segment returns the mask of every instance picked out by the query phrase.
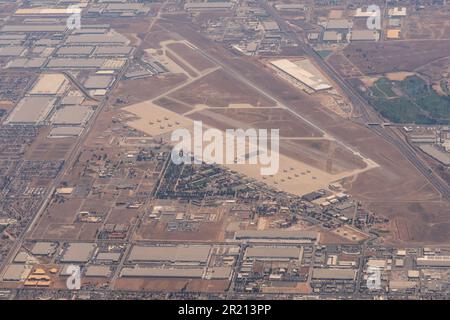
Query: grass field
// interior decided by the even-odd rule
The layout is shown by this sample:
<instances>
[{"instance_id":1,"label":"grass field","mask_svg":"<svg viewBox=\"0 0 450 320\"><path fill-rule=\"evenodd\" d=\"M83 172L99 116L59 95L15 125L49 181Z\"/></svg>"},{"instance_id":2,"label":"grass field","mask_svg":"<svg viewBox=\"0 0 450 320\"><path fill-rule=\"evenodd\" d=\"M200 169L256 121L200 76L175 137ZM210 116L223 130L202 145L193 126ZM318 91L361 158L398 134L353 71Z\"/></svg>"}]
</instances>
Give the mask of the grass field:
<instances>
[{"instance_id":1,"label":"grass field","mask_svg":"<svg viewBox=\"0 0 450 320\"><path fill-rule=\"evenodd\" d=\"M401 81L391 81L386 78L379 78L370 89L370 94L369 101L380 113L384 117L393 122L400 123L433 124L450 124L450 98L447 96L440 96L422 79L416 76L410 76Z\"/></svg>"}]
</instances>

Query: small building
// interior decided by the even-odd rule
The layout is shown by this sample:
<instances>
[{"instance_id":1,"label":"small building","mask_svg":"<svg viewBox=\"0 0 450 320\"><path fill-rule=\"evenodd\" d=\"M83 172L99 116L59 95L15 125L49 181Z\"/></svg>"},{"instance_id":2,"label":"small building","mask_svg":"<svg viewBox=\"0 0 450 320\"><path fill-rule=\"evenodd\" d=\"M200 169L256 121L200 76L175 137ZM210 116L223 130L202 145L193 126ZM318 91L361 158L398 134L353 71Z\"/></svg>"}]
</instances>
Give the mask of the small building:
<instances>
[{"instance_id":1,"label":"small building","mask_svg":"<svg viewBox=\"0 0 450 320\"><path fill-rule=\"evenodd\" d=\"M400 34L401 30L399 29L389 29L388 31L387 29L387 33L386 35L387 39L400 39Z\"/></svg>"}]
</instances>

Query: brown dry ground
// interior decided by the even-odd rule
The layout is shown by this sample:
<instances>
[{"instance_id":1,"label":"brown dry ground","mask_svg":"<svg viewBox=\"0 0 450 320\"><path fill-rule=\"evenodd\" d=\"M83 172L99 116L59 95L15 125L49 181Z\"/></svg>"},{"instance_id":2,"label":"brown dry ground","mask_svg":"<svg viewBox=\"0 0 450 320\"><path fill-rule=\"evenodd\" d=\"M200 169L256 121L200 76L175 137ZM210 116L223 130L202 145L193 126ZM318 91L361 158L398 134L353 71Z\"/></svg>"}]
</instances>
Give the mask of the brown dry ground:
<instances>
[{"instance_id":1,"label":"brown dry ground","mask_svg":"<svg viewBox=\"0 0 450 320\"><path fill-rule=\"evenodd\" d=\"M280 145L280 152L294 159L297 159L304 163L331 174L337 174L345 172L350 172L357 169L362 169L366 167L366 163L362 159L357 157L349 151L338 146L336 142L327 140L283 140Z\"/></svg>"},{"instance_id":2,"label":"brown dry ground","mask_svg":"<svg viewBox=\"0 0 450 320\"><path fill-rule=\"evenodd\" d=\"M226 107L232 103L248 103L260 107L268 107L275 106L275 102L262 96L253 89L242 83L234 79L228 74L220 69L209 74L170 94L170 97L172 97L192 105L201 104L206 104L210 107Z\"/></svg>"},{"instance_id":3,"label":"brown dry ground","mask_svg":"<svg viewBox=\"0 0 450 320\"><path fill-rule=\"evenodd\" d=\"M344 53L348 59L354 63L364 74L380 74L388 72L403 71L411 71L425 64L450 55L450 40L416 40L412 41L382 42L354 43L345 48Z\"/></svg>"},{"instance_id":4,"label":"brown dry ground","mask_svg":"<svg viewBox=\"0 0 450 320\"><path fill-rule=\"evenodd\" d=\"M167 45L168 48L173 51L187 62L198 71L202 71L215 66L210 61L200 55L194 50L183 43L172 43Z\"/></svg>"},{"instance_id":5,"label":"brown dry ground","mask_svg":"<svg viewBox=\"0 0 450 320\"><path fill-rule=\"evenodd\" d=\"M280 137L322 137L322 133L320 132L303 121L297 119L287 110L279 108L273 108L262 110L263 109L241 108L231 108L227 109L207 110L211 113L221 115L246 124L253 128L276 129L280 129ZM201 110L199 114L203 113Z\"/></svg>"},{"instance_id":6,"label":"brown dry ground","mask_svg":"<svg viewBox=\"0 0 450 320\"><path fill-rule=\"evenodd\" d=\"M111 100L114 104L117 98L126 101L125 105L130 105L155 98L165 92L187 80L187 77L183 74L168 74L166 75L153 77L149 77L141 79L127 80L121 81L117 89L114 93Z\"/></svg>"},{"instance_id":7,"label":"brown dry ground","mask_svg":"<svg viewBox=\"0 0 450 320\"><path fill-rule=\"evenodd\" d=\"M67 155L76 139L74 138L49 138L47 137L50 131L50 127L47 127L41 130L38 137L27 150L24 158L27 160L46 160L50 161L55 160L63 160Z\"/></svg>"},{"instance_id":8,"label":"brown dry ground","mask_svg":"<svg viewBox=\"0 0 450 320\"><path fill-rule=\"evenodd\" d=\"M159 292L175 292L183 290L183 289L188 292L207 292L216 293L225 292L229 286L229 280L210 280L188 279L184 280L168 279L144 279L120 278L115 281L115 290L126 289L124 290Z\"/></svg>"},{"instance_id":9,"label":"brown dry ground","mask_svg":"<svg viewBox=\"0 0 450 320\"><path fill-rule=\"evenodd\" d=\"M179 114L183 114L190 111L194 110L194 108L190 106L180 102L175 101L172 99L165 97L162 98L154 102L155 104L171 111L175 112Z\"/></svg>"},{"instance_id":10,"label":"brown dry ground","mask_svg":"<svg viewBox=\"0 0 450 320\"><path fill-rule=\"evenodd\" d=\"M194 68L192 68L182 61L170 51L168 50L166 50L166 56L185 71L189 76L194 78L198 76L197 72L192 69Z\"/></svg>"},{"instance_id":11,"label":"brown dry ground","mask_svg":"<svg viewBox=\"0 0 450 320\"><path fill-rule=\"evenodd\" d=\"M410 242L435 242L437 235L431 231L446 227L450 205L446 202L436 206L434 201L440 201L439 195L425 179L396 148L363 126L344 119L325 110L315 98L287 85L284 81L276 77L253 58L240 57L236 59L224 49L212 43L192 30L189 25L172 20L164 22L164 28L178 32L190 42L214 56L254 82L262 89L280 99L286 104L322 128L334 137L343 141L380 165L380 168L374 169L347 180L345 184L351 194L365 203L376 213L387 216L395 221L396 217L408 216L409 235L403 235L400 240ZM362 51L369 55L368 61L373 61L379 73L394 71L395 67L411 69L450 53L449 41L420 42L398 42L390 44L374 43L351 45L349 49L352 54L362 57ZM421 215L411 214L408 206L413 203L419 203L426 209ZM439 236L439 243L450 242L450 233L442 232ZM361 66L364 70L365 58L360 58ZM380 46L384 48L383 52L377 50ZM356 48L361 48L361 52L355 52Z\"/></svg>"},{"instance_id":12,"label":"brown dry ground","mask_svg":"<svg viewBox=\"0 0 450 320\"><path fill-rule=\"evenodd\" d=\"M408 18L403 21L405 21L404 26L402 29L403 36L409 39L450 39L450 24L448 11L443 10L436 8L427 7L426 9L408 14Z\"/></svg>"}]
</instances>

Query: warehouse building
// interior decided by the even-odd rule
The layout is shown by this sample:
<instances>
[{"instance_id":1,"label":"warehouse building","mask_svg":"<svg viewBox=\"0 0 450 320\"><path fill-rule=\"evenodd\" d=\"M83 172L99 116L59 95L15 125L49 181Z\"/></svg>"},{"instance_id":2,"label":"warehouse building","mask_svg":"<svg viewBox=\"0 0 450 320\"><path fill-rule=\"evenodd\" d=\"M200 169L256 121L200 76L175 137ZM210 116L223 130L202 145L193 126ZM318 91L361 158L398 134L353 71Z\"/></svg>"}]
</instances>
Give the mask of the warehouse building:
<instances>
[{"instance_id":1,"label":"warehouse building","mask_svg":"<svg viewBox=\"0 0 450 320\"><path fill-rule=\"evenodd\" d=\"M45 121L52 110L54 106L56 99L52 97L38 96L24 97L13 110L4 123L9 124L38 125L41 124Z\"/></svg>"},{"instance_id":2,"label":"warehouse building","mask_svg":"<svg viewBox=\"0 0 450 320\"><path fill-rule=\"evenodd\" d=\"M83 44L88 45L99 44L115 46L124 46L128 45L130 41L124 36L116 32L111 32L104 34L76 34L68 36L66 43L69 44L77 44L79 45Z\"/></svg>"},{"instance_id":3,"label":"warehouse building","mask_svg":"<svg viewBox=\"0 0 450 320\"><path fill-rule=\"evenodd\" d=\"M331 19L326 22L326 29L329 30L347 30L352 28L353 27L353 23L351 20L343 19Z\"/></svg>"},{"instance_id":4,"label":"warehouse building","mask_svg":"<svg viewBox=\"0 0 450 320\"><path fill-rule=\"evenodd\" d=\"M144 267L126 267L121 270L121 277L144 277L167 278L202 278L204 273L204 268L166 268Z\"/></svg>"},{"instance_id":5,"label":"warehouse building","mask_svg":"<svg viewBox=\"0 0 450 320\"><path fill-rule=\"evenodd\" d=\"M61 261L67 263L84 263L88 262L93 253L95 248L95 244L91 243L70 243L65 251L62 256Z\"/></svg>"},{"instance_id":6,"label":"warehouse building","mask_svg":"<svg viewBox=\"0 0 450 320\"><path fill-rule=\"evenodd\" d=\"M108 89L112 84L114 80L114 77L110 76L103 76L95 75L93 76L89 76L84 83L84 87L87 89Z\"/></svg>"},{"instance_id":7,"label":"warehouse building","mask_svg":"<svg viewBox=\"0 0 450 320\"><path fill-rule=\"evenodd\" d=\"M226 10L230 10L234 7L232 2L193 2L191 3L186 3L184 7L185 10L190 11L211 11Z\"/></svg>"},{"instance_id":8,"label":"warehouse building","mask_svg":"<svg viewBox=\"0 0 450 320\"><path fill-rule=\"evenodd\" d=\"M117 262L120 260L121 254L118 252L99 252L96 258L97 261L105 263L106 262Z\"/></svg>"},{"instance_id":9,"label":"warehouse building","mask_svg":"<svg viewBox=\"0 0 450 320\"><path fill-rule=\"evenodd\" d=\"M292 3L290 4L276 4L274 7L279 11L303 11L307 9L307 7L303 4L296 3Z\"/></svg>"},{"instance_id":10,"label":"warehouse building","mask_svg":"<svg viewBox=\"0 0 450 320\"><path fill-rule=\"evenodd\" d=\"M31 273L32 267L33 266L22 264L12 264L7 267L2 279L4 281L22 281L26 279L29 275Z\"/></svg>"},{"instance_id":11,"label":"warehouse building","mask_svg":"<svg viewBox=\"0 0 450 320\"><path fill-rule=\"evenodd\" d=\"M356 270L352 269L322 268L315 268L313 269L312 278L314 280L335 280L354 281L356 276Z\"/></svg>"},{"instance_id":12,"label":"warehouse building","mask_svg":"<svg viewBox=\"0 0 450 320\"><path fill-rule=\"evenodd\" d=\"M29 24L22 24L20 25L6 25L0 29L1 33L63 33L67 30L65 29L67 28L65 24L61 25L51 25L39 24L35 25Z\"/></svg>"},{"instance_id":13,"label":"warehouse building","mask_svg":"<svg viewBox=\"0 0 450 320\"><path fill-rule=\"evenodd\" d=\"M15 56L19 56L25 51L25 47L21 46L17 46L12 45L5 47L0 47L0 57Z\"/></svg>"},{"instance_id":14,"label":"warehouse building","mask_svg":"<svg viewBox=\"0 0 450 320\"><path fill-rule=\"evenodd\" d=\"M237 231L235 234L235 240L260 241L266 240L269 241L275 241L298 242L312 242L318 239L318 233L313 231L290 231L274 229L275 230L253 230Z\"/></svg>"},{"instance_id":15,"label":"warehouse building","mask_svg":"<svg viewBox=\"0 0 450 320\"><path fill-rule=\"evenodd\" d=\"M65 46L63 47L62 47L56 51L56 55L61 56L88 56L91 54L95 47L93 46Z\"/></svg>"},{"instance_id":16,"label":"warehouse building","mask_svg":"<svg viewBox=\"0 0 450 320\"><path fill-rule=\"evenodd\" d=\"M247 260L270 261L285 261L294 260L301 261L303 249L302 248L294 247L279 247L259 246L257 247L251 247L247 248L244 258Z\"/></svg>"},{"instance_id":17,"label":"warehouse building","mask_svg":"<svg viewBox=\"0 0 450 320\"><path fill-rule=\"evenodd\" d=\"M67 106L58 110L55 114L52 119L52 123L55 125L70 126L82 126L88 121L91 116L93 112L92 108L88 107L80 106Z\"/></svg>"},{"instance_id":18,"label":"warehouse building","mask_svg":"<svg viewBox=\"0 0 450 320\"><path fill-rule=\"evenodd\" d=\"M206 264L212 246L202 245L158 246L140 246L134 245L131 251L128 261L133 262L170 262L177 263L200 264Z\"/></svg>"},{"instance_id":19,"label":"warehouse building","mask_svg":"<svg viewBox=\"0 0 450 320\"><path fill-rule=\"evenodd\" d=\"M52 128L52 129L49 134L50 139L51 138L64 138L75 137L80 136L83 130L83 128L82 127L68 126L60 126L58 127Z\"/></svg>"},{"instance_id":20,"label":"warehouse building","mask_svg":"<svg viewBox=\"0 0 450 320\"><path fill-rule=\"evenodd\" d=\"M325 90L333 88L324 78L321 73L308 59L304 59L299 61L293 62L287 59L278 59L270 62L274 67L281 71L288 76L291 80L295 82L299 82L314 91L318 91Z\"/></svg>"},{"instance_id":21,"label":"warehouse building","mask_svg":"<svg viewBox=\"0 0 450 320\"><path fill-rule=\"evenodd\" d=\"M91 265L86 268L85 275L87 277L110 277L111 275L111 268L107 266L95 265Z\"/></svg>"},{"instance_id":22,"label":"warehouse building","mask_svg":"<svg viewBox=\"0 0 450 320\"><path fill-rule=\"evenodd\" d=\"M323 34L323 38L321 39L325 42L341 42L343 39L343 34L336 31L326 31Z\"/></svg>"},{"instance_id":23,"label":"warehouse building","mask_svg":"<svg viewBox=\"0 0 450 320\"><path fill-rule=\"evenodd\" d=\"M378 31L374 30L352 30L350 34L350 41L378 41L380 37L380 35Z\"/></svg>"},{"instance_id":24,"label":"warehouse building","mask_svg":"<svg viewBox=\"0 0 450 320\"><path fill-rule=\"evenodd\" d=\"M12 60L6 65L6 69L18 68L23 69L42 68L47 60L46 58L16 58Z\"/></svg>"},{"instance_id":25,"label":"warehouse building","mask_svg":"<svg viewBox=\"0 0 450 320\"><path fill-rule=\"evenodd\" d=\"M450 266L450 256L427 256L423 257L418 257L416 261L418 267L438 267L449 268Z\"/></svg>"},{"instance_id":26,"label":"warehouse building","mask_svg":"<svg viewBox=\"0 0 450 320\"><path fill-rule=\"evenodd\" d=\"M29 95L56 95L62 92L65 87L66 83L66 77L62 74L42 74L37 81L31 90Z\"/></svg>"},{"instance_id":27,"label":"warehouse building","mask_svg":"<svg viewBox=\"0 0 450 320\"><path fill-rule=\"evenodd\" d=\"M101 68L105 61L104 59L88 58L78 58L74 59L66 58L55 58L51 59L47 65L48 68L57 68L64 69L69 68L92 69L96 69Z\"/></svg>"},{"instance_id":28,"label":"warehouse building","mask_svg":"<svg viewBox=\"0 0 450 320\"><path fill-rule=\"evenodd\" d=\"M38 256L50 256L54 254L56 250L57 246L57 244L52 242L36 242L31 251L32 254Z\"/></svg>"},{"instance_id":29,"label":"warehouse building","mask_svg":"<svg viewBox=\"0 0 450 320\"><path fill-rule=\"evenodd\" d=\"M388 11L388 16L391 17L405 17L406 15L406 7L393 7L395 8L390 8Z\"/></svg>"},{"instance_id":30,"label":"warehouse building","mask_svg":"<svg viewBox=\"0 0 450 320\"><path fill-rule=\"evenodd\" d=\"M96 48L93 54L95 56L127 56L131 54L133 49L132 47L126 46L113 46L115 47L107 46L102 46Z\"/></svg>"}]
</instances>

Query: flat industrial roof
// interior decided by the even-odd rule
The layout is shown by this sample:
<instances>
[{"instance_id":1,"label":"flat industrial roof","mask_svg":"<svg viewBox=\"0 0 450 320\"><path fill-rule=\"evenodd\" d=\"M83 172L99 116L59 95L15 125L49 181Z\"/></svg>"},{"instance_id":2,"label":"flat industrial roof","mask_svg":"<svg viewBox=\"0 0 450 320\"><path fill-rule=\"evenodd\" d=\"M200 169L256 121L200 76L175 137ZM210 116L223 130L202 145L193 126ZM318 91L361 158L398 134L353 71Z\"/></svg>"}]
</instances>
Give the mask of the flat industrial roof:
<instances>
[{"instance_id":1,"label":"flat industrial roof","mask_svg":"<svg viewBox=\"0 0 450 320\"><path fill-rule=\"evenodd\" d=\"M426 256L424 257L418 257L416 261L418 266L428 266L433 267L431 266L440 267L449 267L450 265L450 256Z\"/></svg>"},{"instance_id":2,"label":"flat industrial roof","mask_svg":"<svg viewBox=\"0 0 450 320\"><path fill-rule=\"evenodd\" d=\"M105 266L91 265L86 268L85 275L87 277L109 277L111 274L111 269L109 266Z\"/></svg>"},{"instance_id":3,"label":"flat industrial roof","mask_svg":"<svg viewBox=\"0 0 450 320\"><path fill-rule=\"evenodd\" d=\"M345 269L329 268L331 269L323 268L314 268L313 271L312 278L314 279L325 280L354 280L356 275L356 270L352 269Z\"/></svg>"},{"instance_id":4,"label":"flat industrial roof","mask_svg":"<svg viewBox=\"0 0 450 320\"><path fill-rule=\"evenodd\" d=\"M301 82L310 88L316 91L329 89L333 87L325 80L320 71L307 59L300 60L295 62L295 63L287 59L280 59L269 62L274 66L287 74L292 77L296 80Z\"/></svg>"},{"instance_id":5,"label":"flat industrial roof","mask_svg":"<svg viewBox=\"0 0 450 320\"><path fill-rule=\"evenodd\" d=\"M342 41L342 34L336 31L325 31L323 34L323 41Z\"/></svg>"},{"instance_id":6,"label":"flat industrial roof","mask_svg":"<svg viewBox=\"0 0 450 320\"><path fill-rule=\"evenodd\" d=\"M90 107L80 106L65 106L57 111L52 120L53 125L84 125L89 119L93 112L93 111Z\"/></svg>"},{"instance_id":7,"label":"flat industrial roof","mask_svg":"<svg viewBox=\"0 0 450 320\"><path fill-rule=\"evenodd\" d=\"M9 46L5 47L0 47L0 56L19 56L24 52L25 48L26 47L20 46Z\"/></svg>"},{"instance_id":8,"label":"flat industrial roof","mask_svg":"<svg viewBox=\"0 0 450 320\"><path fill-rule=\"evenodd\" d=\"M61 259L62 262L88 262L92 254L95 247L95 244L91 243L70 243L68 247L63 255Z\"/></svg>"},{"instance_id":9,"label":"flat industrial roof","mask_svg":"<svg viewBox=\"0 0 450 320\"><path fill-rule=\"evenodd\" d=\"M52 129L49 135L49 136L54 138L67 137L74 137L78 136L82 133L83 129L83 127L68 126L60 126Z\"/></svg>"},{"instance_id":10,"label":"flat industrial roof","mask_svg":"<svg viewBox=\"0 0 450 320\"><path fill-rule=\"evenodd\" d=\"M127 45L130 41L125 37L118 33L111 33L104 34L84 34L70 35L67 40L66 43L70 44L79 43L96 44L94 43L112 44L116 44Z\"/></svg>"},{"instance_id":11,"label":"flat industrial roof","mask_svg":"<svg viewBox=\"0 0 450 320\"><path fill-rule=\"evenodd\" d=\"M48 68L100 68L105 63L105 59L91 58L78 58L74 59L64 58L52 58L47 65Z\"/></svg>"},{"instance_id":12,"label":"flat industrial roof","mask_svg":"<svg viewBox=\"0 0 450 320\"><path fill-rule=\"evenodd\" d=\"M36 95L55 95L60 92L61 89L66 82L66 77L62 74L42 74L37 81L31 90L29 94Z\"/></svg>"},{"instance_id":13,"label":"flat industrial roof","mask_svg":"<svg viewBox=\"0 0 450 320\"><path fill-rule=\"evenodd\" d=\"M235 234L235 239L244 239L248 238L265 239L304 239L313 240L317 239L317 232L313 231L293 231L279 230L275 229L273 230L251 230L237 231Z\"/></svg>"},{"instance_id":14,"label":"flat industrial roof","mask_svg":"<svg viewBox=\"0 0 450 320\"><path fill-rule=\"evenodd\" d=\"M126 46L113 46L115 47L109 46L100 46L102 47L97 47L95 51L94 50L94 55L105 56L123 55L127 55L131 53L132 49L132 47Z\"/></svg>"},{"instance_id":15,"label":"flat industrial roof","mask_svg":"<svg viewBox=\"0 0 450 320\"><path fill-rule=\"evenodd\" d=\"M32 267L28 265L20 264L12 264L8 266L4 275L3 278L4 281L19 281L23 280L28 277L32 269Z\"/></svg>"},{"instance_id":16,"label":"flat industrial roof","mask_svg":"<svg viewBox=\"0 0 450 320\"><path fill-rule=\"evenodd\" d=\"M89 76L83 84L86 89L106 89L110 87L114 80L113 76L93 75L94 76Z\"/></svg>"},{"instance_id":17,"label":"flat industrial roof","mask_svg":"<svg viewBox=\"0 0 450 320\"><path fill-rule=\"evenodd\" d=\"M56 99L52 97L38 96L33 96L31 97L26 97L19 101L18 105L14 108L9 117L7 118L6 123L29 124L38 124L44 121L47 117L53 108L55 103Z\"/></svg>"},{"instance_id":18,"label":"flat industrial roof","mask_svg":"<svg viewBox=\"0 0 450 320\"><path fill-rule=\"evenodd\" d=\"M54 252L57 246L57 244L53 242L37 242L33 247L31 251L32 254L35 255L48 255Z\"/></svg>"},{"instance_id":19,"label":"flat industrial roof","mask_svg":"<svg viewBox=\"0 0 450 320\"><path fill-rule=\"evenodd\" d=\"M93 46L66 46L64 47L59 48L56 53L58 55L87 55L91 54L95 47Z\"/></svg>"},{"instance_id":20,"label":"flat industrial roof","mask_svg":"<svg viewBox=\"0 0 450 320\"><path fill-rule=\"evenodd\" d=\"M259 247L251 247L247 248L245 255L246 258L253 258L257 259L260 258L264 259L268 258L283 259L299 259L301 254L301 248L293 247L274 247L263 246Z\"/></svg>"},{"instance_id":21,"label":"flat industrial roof","mask_svg":"<svg viewBox=\"0 0 450 320\"><path fill-rule=\"evenodd\" d=\"M121 275L123 277L152 277L175 278L202 278L204 272L204 268L166 268L144 267L137 267L133 268L129 267L122 268Z\"/></svg>"},{"instance_id":22,"label":"flat industrial roof","mask_svg":"<svg viewBox=\"0 0 450 320\"><path fill-rule=\"evenodd\" d=\"M184 7L187 10L197 10L226 9L230 9L233 7L233 3L229 2L193 2L189 3L186 3Z\"/></svg>"},{"instance_id":23,"label":"flat industrial roof","mask_svg":"<svg viewBox=\"0 0 450 320\"><path fill-rule=\"evenodd\" d=\"M12 60L7 64L6 68L39 68L43 67L47 59L45 58L23 58L19 57Z\"/></svg>"},{"instance_id":24,"label":"flat industrial roof","mask_svg":"<svg viewBox=\"0 0 450 320\"><path fill-rule=\"evenodd\" d=\"M353 30L350 35L350 40L353 41L378 41L380 36L379 32L375 30Z\"/></svg>"},{"instance_id":25,"label":"flat industrial roof","mask_svg":"<svg viewBox=\"0 0 450 320\"><path fill-rule=\"evenodd\" d=\"M96 258L97 260L106 261L111 261L115 262L119 261L121 254L117 252L99 252Z\"/></svg>"},{"instance_id":26,"label":"flat industrial roof","mask_svg":"<svg viewBox=\"0 0 450 320\"><path fill-rule=\"evenodd\" d=\"M326 29L350 29L353 27L353 23L351 20L343 19L331 19L327 21L326 25Z\"/></svg>"},{"instance_id":27,"label":"flat industrial roof","mask_svg":"<svg viewBox=\"0 0 450 320\"><path fill-rule=\"evenodd\" d=\"M184 262L206 262L212 246L200 245L195 245L163 246L139 246L135 245L132 249L128 261L161 261Z\"/></svg>"},{"instance_id":28,"label":"flat industrial roof","mask_svg":"<svg viewBox=\"0 0 450 320\"><path fill-rule=\"evenodd\" d=\"M33 25L29 24L29 25L22 24L20 25L5 25L0 31L9 33L22 32L30 33L35 32L39 32L60 33L65 32L66 28L67 28L65 24L61 25L47 25L41 24Z\"/></svg>"}]
</instances>

